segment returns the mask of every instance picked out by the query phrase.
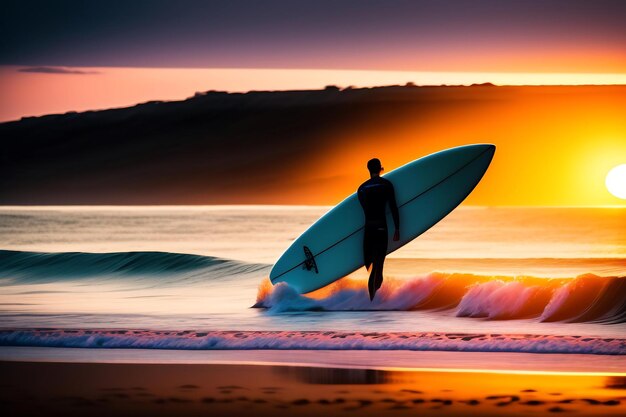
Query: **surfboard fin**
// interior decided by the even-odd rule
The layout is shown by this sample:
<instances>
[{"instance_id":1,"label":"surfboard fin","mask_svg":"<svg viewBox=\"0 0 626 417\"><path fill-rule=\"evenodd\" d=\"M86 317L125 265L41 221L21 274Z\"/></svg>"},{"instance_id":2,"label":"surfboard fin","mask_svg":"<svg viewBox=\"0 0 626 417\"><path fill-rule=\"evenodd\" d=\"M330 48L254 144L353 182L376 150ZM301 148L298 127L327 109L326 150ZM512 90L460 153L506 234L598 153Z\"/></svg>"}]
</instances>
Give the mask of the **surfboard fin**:
<instances>
[{"instance_id":1,"label":"surfboard fin","mask_svg":"<svg viewBox=\"0 0 626 417\"><path fill-rule=\"evenodd\" d=\"M303 265L303 269L306 268L308 272L314 269L316 274L319 273L317 265L314 257L311 251L307 246L303 246L304 253L306 258Z\"/></svg>"}]
</instances>

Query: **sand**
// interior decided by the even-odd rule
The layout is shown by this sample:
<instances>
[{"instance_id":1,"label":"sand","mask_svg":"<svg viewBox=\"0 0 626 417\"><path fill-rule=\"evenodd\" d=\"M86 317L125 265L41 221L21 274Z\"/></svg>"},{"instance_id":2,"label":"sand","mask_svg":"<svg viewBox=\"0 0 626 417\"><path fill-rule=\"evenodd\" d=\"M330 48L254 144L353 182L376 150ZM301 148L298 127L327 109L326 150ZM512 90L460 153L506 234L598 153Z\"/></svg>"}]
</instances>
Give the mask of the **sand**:
<instances>
[{"instance_id":1,"label":"sand","mask_svg":"<svg viewBox=\"0 0 626 417\"><path fill-rule=\"evenodd\" d=\"M447 416L468 415L483 416L563 414L605 416L626 414L626 376L591 373L500 372L460 370L394 370L272 365L214 364L168 364L25 362L1 361L0 368L1 375L0 406L3 415L82 415L99 416L120 415L181 416L194 415L231 416L244 415L265 416L394 415Z\"/></svg>"}]
</instances>

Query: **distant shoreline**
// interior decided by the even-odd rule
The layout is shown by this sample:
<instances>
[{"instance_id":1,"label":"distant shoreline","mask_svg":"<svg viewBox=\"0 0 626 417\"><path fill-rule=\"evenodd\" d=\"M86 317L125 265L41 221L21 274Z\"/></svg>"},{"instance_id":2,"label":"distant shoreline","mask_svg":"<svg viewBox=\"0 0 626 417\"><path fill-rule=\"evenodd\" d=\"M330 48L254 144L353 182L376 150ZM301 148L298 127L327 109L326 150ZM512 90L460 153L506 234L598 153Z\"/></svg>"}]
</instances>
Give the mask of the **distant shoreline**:
<instances>
[{"instance_id":1,"label":"distant shoreline","mask_svg":"<svg viewBox=\"0 0 626 417\"><path fill-rule=\"evenodd\" d=\"M38 115L25 115L17 119L0 120L0 125L45 118L87 114L97 112L101 112L132 109L139 106L159 104L170 104L181 103L191 99L213 94L228 95L237 96L255 94L282 93L294 93L331 91L346 92L350 91L369 90L392 88L427 89L443 89L450 88L455 89L459 88L463 89L468 88L552 88L619 87L626 87L626 84L619 83L613 84L595 84L591 83L579 84L500 84L489 82L466 84L440 84L430 85L426 84L422 85L409 82L405 84L395 84L357 87L351 86L343 86L329 85L324 88L310 89L253 89L245 91L225 90L209 90L202 92L196 92L195 94L184 99L178 99L166 100L168 99L143 101L133 104L104 108L77 111L71 110Z\"/></svg>"}]
</instances>

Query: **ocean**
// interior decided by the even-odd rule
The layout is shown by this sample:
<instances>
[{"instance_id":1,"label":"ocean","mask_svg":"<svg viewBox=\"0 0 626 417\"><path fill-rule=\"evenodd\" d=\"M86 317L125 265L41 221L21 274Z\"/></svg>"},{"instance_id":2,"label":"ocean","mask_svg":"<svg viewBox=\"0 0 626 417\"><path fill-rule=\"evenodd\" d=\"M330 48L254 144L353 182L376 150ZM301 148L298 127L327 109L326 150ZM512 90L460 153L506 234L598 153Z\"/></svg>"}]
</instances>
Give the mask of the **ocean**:
<instances>
[{"instance_id":1,"label":"ocean","mask_svg":"<svg viewBox=\"0 0 626 417\"><path fill-rule=\"evenodd\" d=\"M373 303L368 300L365 269L311 294L300 295L284 284L272 287L267 278L272 264L299 234L330 208L317 206L37 206L0 208L0 346L206 350L242 349L391 350L556 353L626 355L626 208L526 207L461 207L411 243L389 256L385 268L385 282Z\"/></svg>"}]
</instances>

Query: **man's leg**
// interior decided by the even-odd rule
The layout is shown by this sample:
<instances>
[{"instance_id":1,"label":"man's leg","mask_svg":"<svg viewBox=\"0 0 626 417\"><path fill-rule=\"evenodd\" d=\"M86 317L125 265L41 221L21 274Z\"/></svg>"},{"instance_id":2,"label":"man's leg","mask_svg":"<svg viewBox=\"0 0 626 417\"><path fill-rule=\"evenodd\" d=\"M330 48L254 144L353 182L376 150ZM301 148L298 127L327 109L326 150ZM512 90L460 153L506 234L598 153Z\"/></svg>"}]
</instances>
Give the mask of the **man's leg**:
<instances>
[{"instance_id":1,"label":"man's leg","mask_svg":"<svg viewBox=\"0 0 626 417\"><path fill-rule=\"evenodd\" d=\"M373 299L376 291L375 284L375 269L373 265L374 256L373 256L375 248L375 237L374 230L370 227L366 226L364 230L363 248L364 262L366 269L370 271L370 276L368 282L368 289L370 300Z\"/></svg>"},{"instance_id":2,"label":"man's leg","mask_svg":"<svg viewBox=\"0 0 626 417\"><path fill-rule=\"evenodd\" d=\"M371 230L367 227L364 228L363 251L364 263L366 270L370 270L372 263L373 243L373 235Z\"/></svg>"},{"instance_id":3,"label":"man's leg","mask_svg":"<svg viewBox=\"0 0 626 417\"><path fill-rule=\"evenodd\" d=\"M378 228L375 232L375 242L373 242L373 265L368 284L370 291L370 300L373 300L376 291L381 287L383 280L383 267L387 249L388 231L382 228Z\"/></svg>"},{"instance_id":4,"label":"man's leg","mask_svg":"<svg viewBox=\"0 0 626 417\"><path fill-rule=\"evenodd\" d=\"M368 288L370 301L372 301L375 295L377 289L376 286L376 264L374 263L371 270L368 282Z\"/></svg>"},{"instance_id":5,"label":"man's leg","mask_svg":"<svg viewBox=\"0 0 626 417\"><path fill-rule=\"evenodd\" d=\"M379 247L377 253L377 260L379 267L378 266L376 285L376 289L379 289L381 287L383 280L383 269L387 250L388 246L388 231L385 227L385 229L379 231L378 241Z\"/></svg>"},{"instance_id":6,"label":"man's leg","mask_svg":"<svg viewBox=\"0 0 626 417\"><path fill-rule=\"evenodd\" d=\"M373 261L368 283L369 292L370 296L370 300L373 300L376 292L380 287L382 283L382 266L381 258L378 256L376 256ZM384 258L382 258L382 261L384 261Z\"/></svg>"},{"instance_id":7,"label":"man's leg","mask_svg":"<svg viewBox=\"0 0 626 417\"><path fill-rule=\"evenodd\" d=\"M381 286L383 282L383 269L385 258L383 255L380 260L378 262L379 266L377 270L375 286L376 290L378 290Z\"/></svg>"}]
</instances>

